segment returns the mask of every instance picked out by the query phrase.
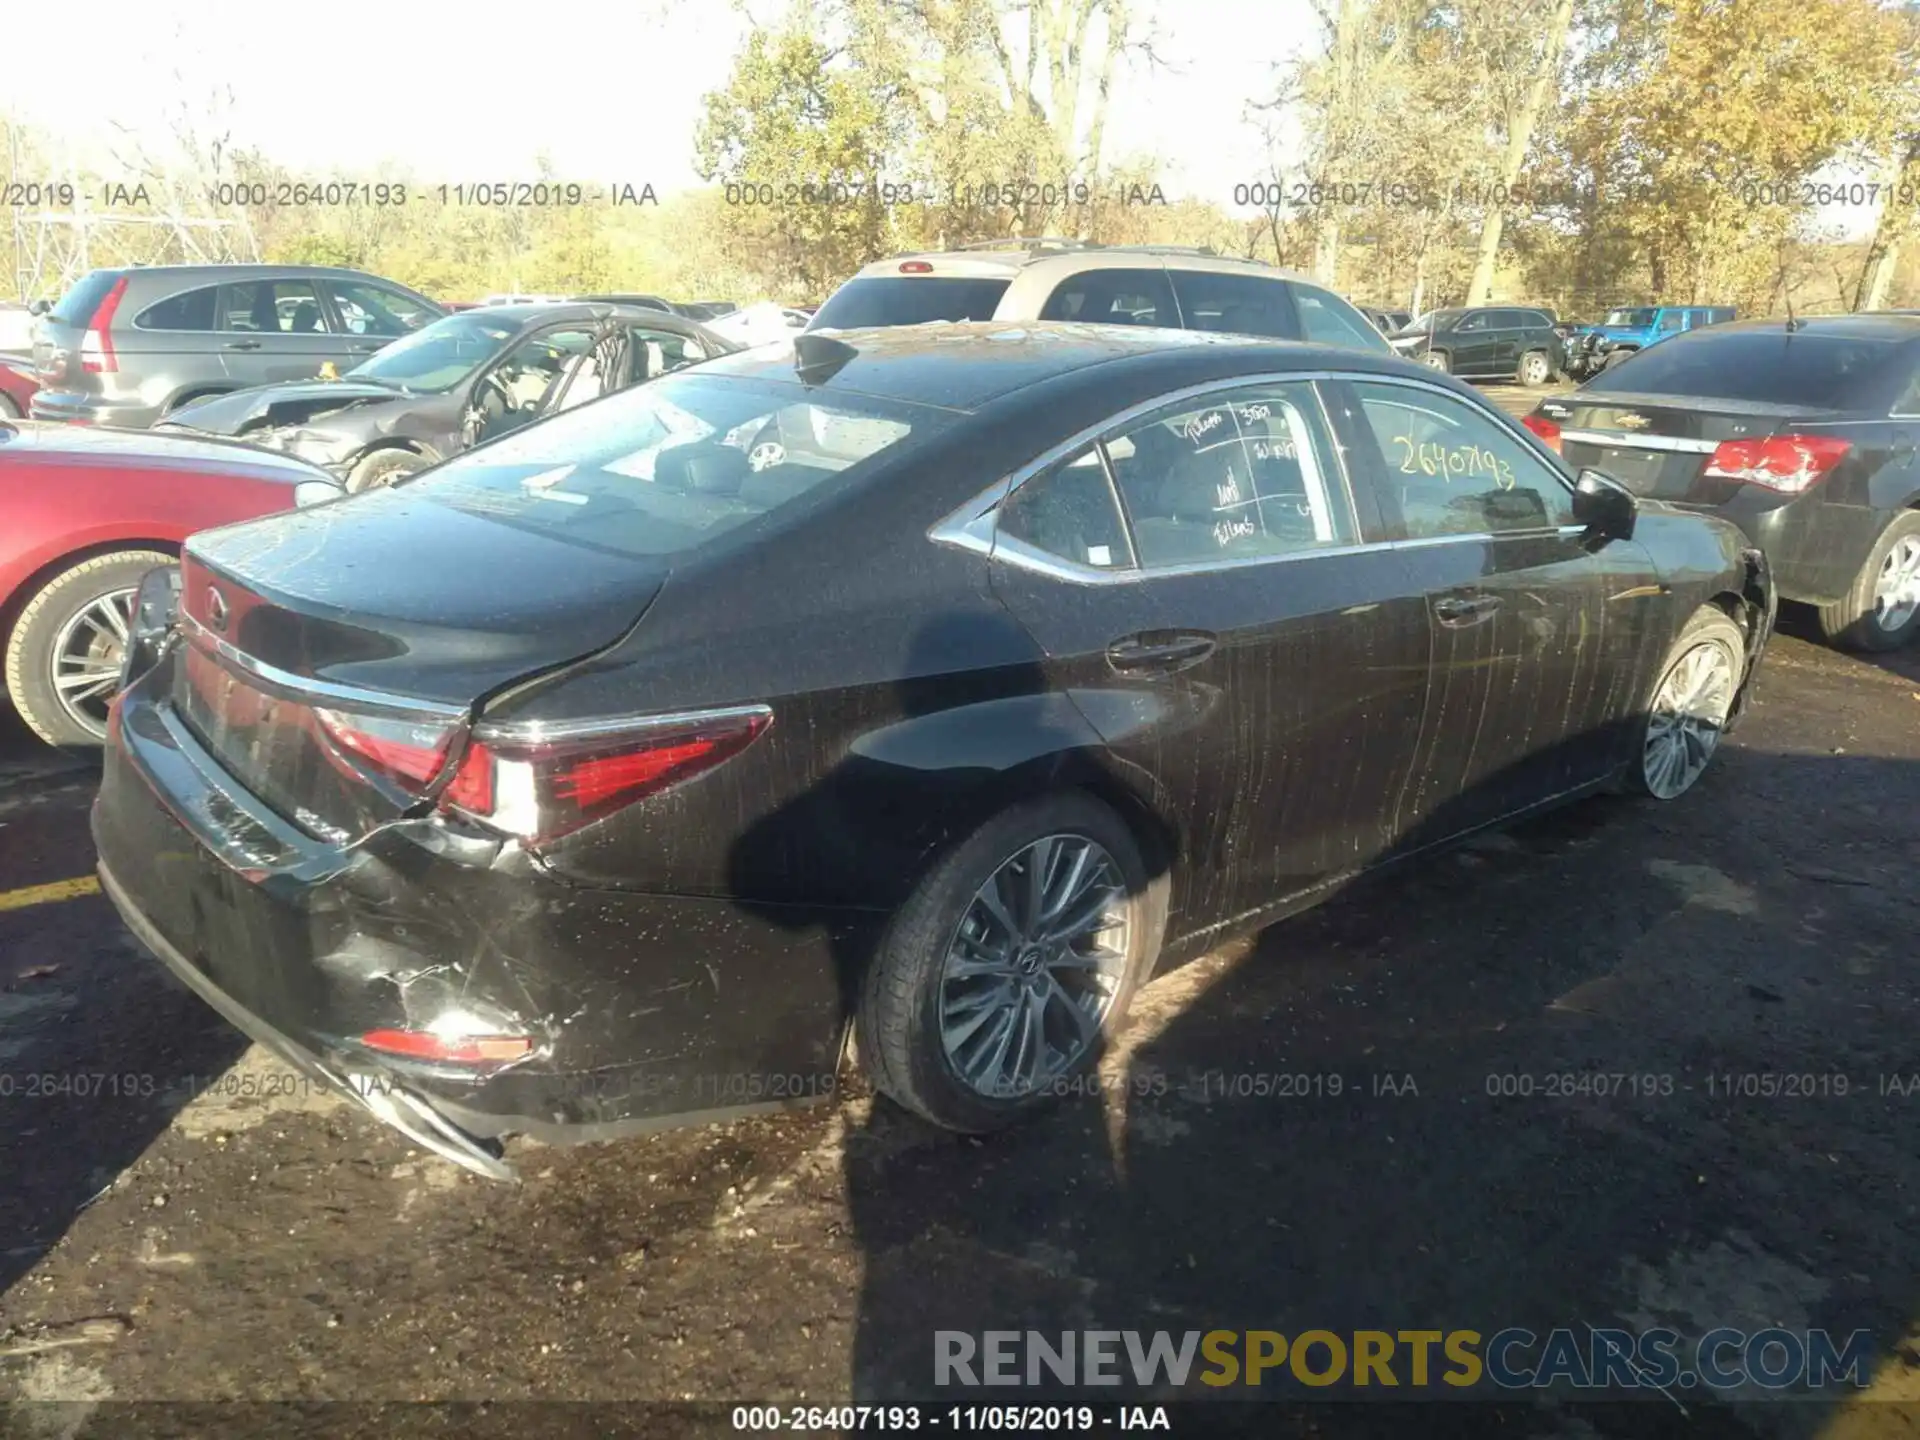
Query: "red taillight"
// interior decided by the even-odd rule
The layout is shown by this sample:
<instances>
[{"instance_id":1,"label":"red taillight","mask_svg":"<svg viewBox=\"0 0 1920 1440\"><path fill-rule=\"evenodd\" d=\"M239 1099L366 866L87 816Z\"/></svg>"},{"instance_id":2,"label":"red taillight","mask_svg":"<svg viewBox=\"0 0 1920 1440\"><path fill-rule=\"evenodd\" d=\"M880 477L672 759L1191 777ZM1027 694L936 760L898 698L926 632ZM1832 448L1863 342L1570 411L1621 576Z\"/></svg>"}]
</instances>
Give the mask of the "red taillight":
<instances>
[{"instance_id":1,"label":"red taillight","mask_svg":"<svg viewBox=\"0 0 1920 1440\"><path fill-rule=\"evenodd\" d=\"M593 822L614 811L712 769L746 748L771 724L771 712L764 707L746 707L678 717L639 720L612 730L597 725L588 733L501 730L473 740L465 749L456 773L439 799L442 806L534 842L549 841Z\"/></svg>"},{"instance_id":2,"label":"red taillight","mask_svg":"<svg viewBox=\"0 0 1920 1440\"><path fill-rule=\"evenodd\" d=\"M1790 494L1801 493L1827 476L1850 452L1851 442L1828 436L1789 434L1766 438L1722 441L1702 472L1708 477L1729 479Z\"/></svg>"},{"instance_id":3,"label":"red taillight","mask_svg":"<svg viewBox=\"0 0 1920 1440\"><path fill-rule=\"evenodd\" d=\"M94 311L81 347L80 356L83 368L90 373L117 373L117 361L111 337L111 324L128 285L128 277L122 276L115 283Z\"/></svg>"},{"instance_id":4,"label":"red taillight","mask_svg":"<svg viewBox=\"0 0 1920 1440\"><path fill-rule=\"evenodd\" d=\"M342 750L413 792L421 789L438 775L446 759L455 728L450 725L372 716L316 707L313 712L323 734Z\"/></svg>"},{"instance_id":5,"label":"red taillight","mask_svg":"<svg viewBox=\"0 0 1920 1440\"><path fill-rule=\"evenodd\" d=\"M411 1059L458 1064L500 1063L522 1058L532 1052L533 1043L528 1037L501 1035L444 1035L432 1032L385 1029L367 1032L360 1037L360 1043L368 1048Z\"/></svg>"},{"instance_id":6,"label":"red taillight","mask_svg":"<svg viewBox=\"0 0 1920 1440\"><path fill-rule=\"evenodd\" d=\"M918 260L910 260L901 263L899 269L901 273L910 274L927 274L932 273L934 266L929 262Z\"/></svg>"},{"instance_id":7,"label":"red taillight","mask_svg":"<svg viewBox=\"0 0 1920 1440\"><path fill-rule=\"evenodd\" d=\"M1533 433L1549 448L1559 454L1561 447L1561 426L1554 421L1538 415L1529 415L1522 418L1522 424Z\"/></svg>"}]
</instances>

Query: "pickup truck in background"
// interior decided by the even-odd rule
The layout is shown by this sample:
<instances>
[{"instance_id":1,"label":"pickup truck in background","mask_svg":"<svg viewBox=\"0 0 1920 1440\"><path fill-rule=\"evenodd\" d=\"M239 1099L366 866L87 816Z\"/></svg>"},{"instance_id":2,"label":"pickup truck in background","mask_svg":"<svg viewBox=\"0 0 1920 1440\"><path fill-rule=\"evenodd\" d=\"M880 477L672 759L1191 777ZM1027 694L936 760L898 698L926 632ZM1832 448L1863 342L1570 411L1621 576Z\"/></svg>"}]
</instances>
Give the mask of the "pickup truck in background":
<instances>
[{"instance_id":1,"label":"pickup truck in background","mask_svg":"<svg viewBox=\"0 0 1920 1440\"><path fill-rule=\"evenodd\" d=\"M1599 325L1580 327L1567 342L1567 373L1575 379L1584 379L1659 341L1687 331L1737 319L1735 306L1631 306L1612 309Z\"/></svg>"}]
</instances>

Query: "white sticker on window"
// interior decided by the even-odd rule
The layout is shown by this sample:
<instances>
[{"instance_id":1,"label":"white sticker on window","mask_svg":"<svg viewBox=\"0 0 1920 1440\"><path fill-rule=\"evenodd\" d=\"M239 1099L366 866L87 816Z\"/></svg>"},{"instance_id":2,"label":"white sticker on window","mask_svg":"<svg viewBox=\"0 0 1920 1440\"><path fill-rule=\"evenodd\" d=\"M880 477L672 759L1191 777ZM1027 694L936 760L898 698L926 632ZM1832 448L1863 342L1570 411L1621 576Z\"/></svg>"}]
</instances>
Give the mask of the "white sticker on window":
<instances>
[{"instance_id":1,"label":"white sticker on window","mask_svg":"<svg viewBox=\"0 0 1920 1440\"><path fill-rule=\"evenodd\" d=\"M1103 566L1111 564L1111 554L1110 547L1103 545L1088 546L1088 554L1089 564Z\"/></svg>"}]
</instances>

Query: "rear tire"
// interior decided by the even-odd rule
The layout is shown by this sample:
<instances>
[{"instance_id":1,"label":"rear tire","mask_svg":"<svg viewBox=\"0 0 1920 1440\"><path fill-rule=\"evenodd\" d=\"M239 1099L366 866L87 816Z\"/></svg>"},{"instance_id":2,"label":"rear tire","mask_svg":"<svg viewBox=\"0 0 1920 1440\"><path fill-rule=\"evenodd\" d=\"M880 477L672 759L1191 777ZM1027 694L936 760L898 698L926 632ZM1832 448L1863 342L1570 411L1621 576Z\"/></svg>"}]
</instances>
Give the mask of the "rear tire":
<instances>
[{"instance_id":1,"label":"rear tire","mask_svg":"<svg viewBox=\"0 0 1920 1440\"><path fill-rule=\"evenodd\" d=\"M1665 660L1644 714L1636 729L1636 746L1621 788L1628 793L1661 800L1675 800L1695 786L1716 753L1744 677L1746 640L1741 628L1721 609L1705 605L1684 627Z\"/></svg>"},{"instance_id":2,"label":"rear tire","mask_svg":"<svg viewBox=\"0 0 1920 1440\"><path fill-rule=\"evenodd\" d=\"M1045 1107L1097 1064L1108 1039L1123 1023L1128 1002L1159 953L1166 921L1166 882L1150 877L1135 837L1112 809L1082 792L1065 792L1018 804L987 821L927 874L893 918L865 981L856 1022L858 1054L875 1087L918 1115L947 1129L976 1134L1003 1128ZM1051 924L1028 925L1024 887L1035 868L1054 882L1043 886L1046 901L1060 900L1060 914ZM1047 937L1090 903L1096 908L1078 938ZM1076 880L1087 885L1070 904L1065 899ZM992 919L996 901L1011 926ZM989 1053L1000 1043L1000 1064Z\"/></svg>"},{"instance_id":3,"label":"rear tire","mask_svg":"<svg viewBox=\"0 0 1920 1440\"><path fill-rule=\"evenodd\" d=\"M430 463L426 458L410 451L389 448L375 451L365 456L352 467L346 481L346 488L350 494L389 487L401 479L426 468Z\"/></svg>"},{"instance_id":4,"label":"rear tire","mask_svg":"<svg viewBox=\"0 0 1920 1440\"><path fill-rule=\"evenodd\" d=\"M1864 652L1886 652L1901 648L1920 634L1920 511L1899 514L1881 535L1843 600L1819 607L1819 627L1829 643Z\"/></svg>"},{"instance_id":5,"label":"rear tire","mask_svg":"<svg viewBox=\"0 0 1920 1440\"><path fill-rule=\"evenodd\" d=\"M1528 351L1521 357L1517 374L1517 378L1522 385L1532 388L1544 386L1551 380L1553 373L1552 361L1544 351Z\"/></svg>"},{"instance_id":6,"label":"rear tire","mask_svg":"<svg viewBox=\"0 0 1920 1440\"><path fill-rule=\"evenodd\" d=\"M24 418L21 410L7 394L0 392L0 419L15 420Z\"/></svg>"},{"instance_id":7,"label":"rear tire","mask_svg":"<svg viewBox=\"0 0 1920 1440\"><path fill-rule=\"evenodd\" d=\"M148 571L175 563L175 556L151 550L122 550L96 556L71 566L51 579L30 600L13 627L6 649L5 682L16 709L36 733L53 746L98 746L105 738L105 703L115 692L124 639L114 635L110 608L126 620L135 589ZM113 680L100 688L97 684L111 672Z\"/></svg>"}]
</instances>

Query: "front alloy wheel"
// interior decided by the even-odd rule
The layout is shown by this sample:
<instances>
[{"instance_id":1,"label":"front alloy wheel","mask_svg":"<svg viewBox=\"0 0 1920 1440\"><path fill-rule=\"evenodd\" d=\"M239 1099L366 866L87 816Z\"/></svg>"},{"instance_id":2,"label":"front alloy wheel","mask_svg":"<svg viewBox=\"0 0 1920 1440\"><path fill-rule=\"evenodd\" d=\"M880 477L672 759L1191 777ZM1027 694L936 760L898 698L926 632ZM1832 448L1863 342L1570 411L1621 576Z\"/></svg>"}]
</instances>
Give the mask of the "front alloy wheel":
<instances>
[{"instance_id":1,"label":"front alloy wheel","mask_svg":"<svg viewBox=\"0 0 1920 1440\"><path fill-rule=\"evenodd\" d=\"M1093 1049L1127 970L1132 928L1123 875L1106 849L1080 835L1052 835L1038 839L1003 862L974 894L948 947L940 985L940 1025L944 1052L955 1073L977 1094L997 1101L1032 1095L1072 1069Z\"/></svg>"},{"instance_id":2,"label":"front alloy wheel","mask_svg":"<svg viewBox=\"0 0 1920 1440\"><path fill-rule=\"evenodd\" d=\"M1908 534L1898 538L1885 557L1875 578L1873 596L1875 623L1880 630L1890 634L1900 632L1911 623L1920 606L1920 534Z\"/></svg>"},{"instance_id":3,"label":"front alloy wheel","mask_svg":"<svg viewBox=\"0 0 1920 1440\"><path fill-rule=\"evenodd\" d=\"M1725 634L1702 631L1692 637L1670 666L1655 695L1645 732L1641 761L1643 785L1656 799L1673 799L1689 790L1704 772L1717 749L1738 690L1738 648L1729 648ZM1738 628L1724 622L1737 643Z\"/></svg>"}]
</instances>

